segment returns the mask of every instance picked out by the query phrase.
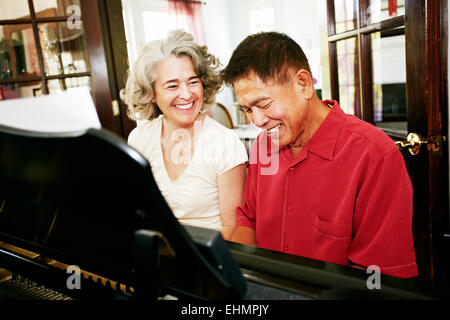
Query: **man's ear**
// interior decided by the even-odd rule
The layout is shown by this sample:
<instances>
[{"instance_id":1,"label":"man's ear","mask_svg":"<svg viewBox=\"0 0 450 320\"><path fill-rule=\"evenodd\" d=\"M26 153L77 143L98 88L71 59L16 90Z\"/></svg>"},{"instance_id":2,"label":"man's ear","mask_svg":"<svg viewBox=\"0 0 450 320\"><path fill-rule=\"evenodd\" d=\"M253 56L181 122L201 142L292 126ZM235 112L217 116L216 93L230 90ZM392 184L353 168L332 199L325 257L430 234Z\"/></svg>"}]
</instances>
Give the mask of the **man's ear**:
<instances>
[{"instance_id":1,"label":"man's ear","mask_svg":"<svg viewBox=\"0 0 450 320\"><path fill-rule=\"evenodd\" d=\"M309 99L313 97L314 91L313 80L311 74L305 69L299 69L295 74L295 78L296 84L300 86L300 88L305 96L305 98Z\"/></svg>"}]
</instances>

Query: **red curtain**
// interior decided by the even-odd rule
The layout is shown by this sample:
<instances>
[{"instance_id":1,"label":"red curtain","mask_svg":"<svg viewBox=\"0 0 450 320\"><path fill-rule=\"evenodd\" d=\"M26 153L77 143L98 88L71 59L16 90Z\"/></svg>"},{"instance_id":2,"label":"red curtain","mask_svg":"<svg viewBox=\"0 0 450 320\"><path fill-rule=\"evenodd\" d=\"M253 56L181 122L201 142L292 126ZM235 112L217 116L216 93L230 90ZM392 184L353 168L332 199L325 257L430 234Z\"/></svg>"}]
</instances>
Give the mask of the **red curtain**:
<instances>
[{"instance_id":1,"label":"red curtain","mask_svg":"<svg viewBox=\"0 0 450 320\"><path fill-rule=\"evenodd\" d=\"M388 8L389 16L394 16L392 15L396 16L397 14L397 0L389 0L388 4Z\"/></svg>"},{"instance_id":2,"label":"red curtain","mask_svg":"<svg viewBox=\"0 0 450 320\"><path fill-rule=\"evenodd\" d=\"M205 42L201 10L202 2L200 1L178 0L169 0L169 12L174 15L176 20L177 28L183 29L193 35L196 42L204 46Z\"/></svg>"}]
</instances>

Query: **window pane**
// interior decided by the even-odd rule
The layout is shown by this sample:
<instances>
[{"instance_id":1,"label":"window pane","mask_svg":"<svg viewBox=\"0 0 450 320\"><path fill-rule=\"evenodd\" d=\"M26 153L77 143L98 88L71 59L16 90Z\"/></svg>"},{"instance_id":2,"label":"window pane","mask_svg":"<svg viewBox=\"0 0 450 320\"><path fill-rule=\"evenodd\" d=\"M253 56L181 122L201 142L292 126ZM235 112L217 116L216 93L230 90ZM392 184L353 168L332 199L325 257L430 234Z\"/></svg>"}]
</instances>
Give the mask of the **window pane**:
<instances>
[{"instance_id":1,"label":"window pane","mask_svg":"<svg viewBox=\"0 0 450 320\"><path fill-rule=\"evenodd\" d=\"M37 82L6 84L0 85L0 100L7 100L11 99L31 97L38 96L42 95L41 81L35 81Z\"/></svg>"},{"instance_id":2,"label":"window pane","mask_svg":"<svg viewBox=\"0 0 450 320\"><path fill-rule=\"evenodd\" d=\"M49 89L49 93L56 93L78 87L90 87L91 85L90 77L73 77L69 78L51 80L47 81L48 89Z\"/></svg>"},{"instance_id":3,"label":"window pane","mask_svg":"<svg viewBox=\"0 0 450 320\"><path fill-rule=\"evenodd\" d=\"M335 13L336 33L339 33L355 29L357 20L356 19L356 9L354 6L354 0L334 0Z\"/></svg>"},{"instance_id":4,"label":"window pane","mask_svg":"<svg viewBox=\"0 0 450 320\"><path fill-rule=\"evenodd\" d=\"M405 11L404 0L397 0L393 1L385 0L370 0L366 11L368 24L372 24L375 23L392 18L398 16L404 15Z\"/></svg>"},{"instance_id":5,"label":"window pane","mask_svg":"<svg viewBox=\"0 0 450 320\"><path fill-rule=\"evenodd\" d=\"M15 1L7 0L0 0L0 20L16 19L23 18L29 18L30 14L27 0L13 0Z\"/></svg>"},{"instance_id":6,"label":"window pane","mask_svg":"<svg viewBox=\"0 0 450 320\"><path fill-rule=\"evenodd\" d=\"M380 127L401 132L407 134L406 109L406 67L405 44L405 35L384 36L379 32L372 34L372 46L374 97L374 120L376 125Z\"/></svg>"},{"instance_id":7,"label":"window pane","mask_svg":"<svg viewBox=\"0 0 450 320\"><path fill-rule=\"evenodd\" d=\"M0 79L5 80L5 79L35 77L40 75L39 65L35 43L31 24L20 24L18 25L8 25L0 26Z\"/></svg>"},{"instance_id":8,"label":"window pane","mask_svg":"<svg viewBox=\"0 0 450 320\"><path fill-rule=\"evenodd\" d=\"M263 31L271 31L275 29L275 10L273 6L267 6L269 7L256 8L249 10L249 16L250 32L251 34Z\"/></svg>"},{"instance_id":9,"label":"window pane","mask_svg":"<svg viewBox=\"0 0 450 320\"><path fill-rule=\"evenodd\" d=\"M79 29L68 29L65 22L52 22L38 25L40 39L44 60L44 66L46 75L72 74L89 71L88 59L84 39L84 34L82 25L80 25Z\"/></svg>"},{"instance_id":10,"label":"window pane","mask_svg":"<svg viewBox=\"0 0 450 320\"><path fill-rule=\"evenodd\" d=\"M60 16L71 15L81 15L80 3L79 0L65 0L61 1L55 0L49 0L45 1L39 0L33 0L34 8L36 15L36 17L40 18ZM74 7L70 7L72 4L79 8ZM70 8L69 12L68 10L69 6Z\"/></svg>"},{"instance_id":11,"label":"window pane","mask_svg":"<svg viewBox=\"0 0 450 320\"><path fill-rule=\"evenodd\" d=\"M166 37L169 30L177 28L175 24L170 18L168 12L150 11L145 11L142 13L143 17L144 29L145 37L145 41L148 42L157 39L162 39ZM159 28L153 28L154 24L160 26Z\"/></svg>"},{"instance_id":12,"label":"window pane","mask_svg":"<svg viewBox=\"0 0 450 320\"><path fill-rule=\"evenodd\" d=\"M339 102L342 109L349 114L355 114L355 106L359 104L359 80L358 57L358 49L356 45L356 38L351 38L344 40L337 42L338 76L339 86Z\"/></svg>"}]
</instances>

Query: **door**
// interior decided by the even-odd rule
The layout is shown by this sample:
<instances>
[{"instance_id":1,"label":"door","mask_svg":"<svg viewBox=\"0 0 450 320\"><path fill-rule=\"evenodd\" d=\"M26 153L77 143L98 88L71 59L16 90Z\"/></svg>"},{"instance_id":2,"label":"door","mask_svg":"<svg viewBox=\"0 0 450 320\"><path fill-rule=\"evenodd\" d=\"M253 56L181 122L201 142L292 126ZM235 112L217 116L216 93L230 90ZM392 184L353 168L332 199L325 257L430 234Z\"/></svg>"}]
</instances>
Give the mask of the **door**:
<instances>
[{"instance_id":1,"label":"door","mask_svg":"<svg viewBox=\"0 0 450 320\"><path fill-rule=\"evenodd\" d=\"M125 86L125 82L128 65L128 57L126 45L126 40L122 15L122 8L120 0L80 0L87 35L86 39L92 70L93 91L98 113L102 126L120 135L126 140L129 133L135 126L135 122L129 119L126 112L127 108L120 98L119 92Z\"/></svg>"},{"instance_id":2,"label":"door","mask_svg":"<svg viewBox=\"0 0 450 320\"><path fill-rule=\"evenodd\" d=\"M450 227L448 205L448 147L446 136L448 131L447 108L447 1L421 0L327 0L329 62L331 93L333 99L338 100L345 111L377 126L396 141L404 157L414 189L413 235L419 272L418 282L440 286L449 281L447 256L450 251L447 241ZM416 133L418 141L406 143L409 133Z\"/></svg>"}]
</instances>

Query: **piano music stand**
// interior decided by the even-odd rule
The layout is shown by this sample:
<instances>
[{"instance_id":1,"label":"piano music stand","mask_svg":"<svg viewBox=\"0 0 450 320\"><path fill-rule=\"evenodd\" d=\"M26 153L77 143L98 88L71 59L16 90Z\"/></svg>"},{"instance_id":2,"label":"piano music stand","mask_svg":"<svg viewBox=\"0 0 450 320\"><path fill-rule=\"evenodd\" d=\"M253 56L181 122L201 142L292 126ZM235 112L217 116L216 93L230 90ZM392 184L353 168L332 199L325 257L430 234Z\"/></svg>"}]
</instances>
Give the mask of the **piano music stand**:
<instances>
[{"instance_id":1,"label":"piano music stand","mask_svg":"<svg viewBox=\"0 0 450 320\"><path fill-rule=\"evenodd\" d=\"M172 213L155 183L149 162L121 138L103 129L93 129L70 133L40 133L16 129L0 125L0 241L28 250L69 265L77 265L84 271L101 276L134 289L133 298L155 298L168 293L181 298L185 297L207 299L241 299L245 294L246 284L221 235L216 231L207 231L208 237L196 242L189 236L197 230L183 227ZM0 266L14 272L22 273L36 281L55 286L61 291L78 298L91 297L104 293L104 289L87 291L93 285L83 278L82 290L69 290L64 286L67 275L37 261L20 257L16 254L0 248Z\"/></svg>"}]
</instances>

